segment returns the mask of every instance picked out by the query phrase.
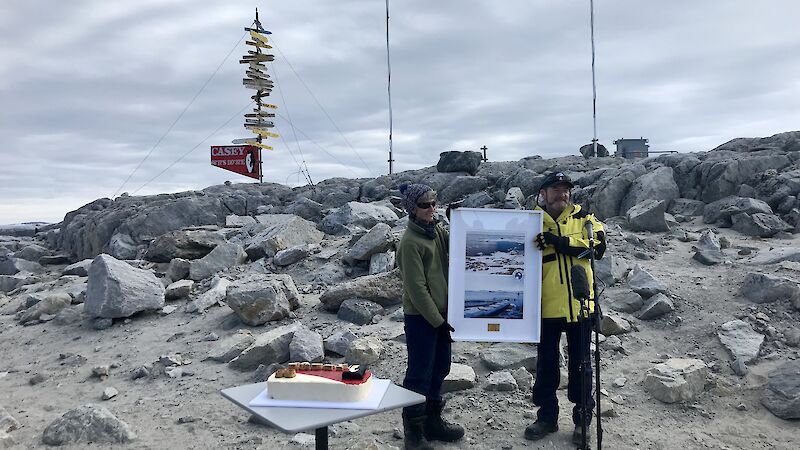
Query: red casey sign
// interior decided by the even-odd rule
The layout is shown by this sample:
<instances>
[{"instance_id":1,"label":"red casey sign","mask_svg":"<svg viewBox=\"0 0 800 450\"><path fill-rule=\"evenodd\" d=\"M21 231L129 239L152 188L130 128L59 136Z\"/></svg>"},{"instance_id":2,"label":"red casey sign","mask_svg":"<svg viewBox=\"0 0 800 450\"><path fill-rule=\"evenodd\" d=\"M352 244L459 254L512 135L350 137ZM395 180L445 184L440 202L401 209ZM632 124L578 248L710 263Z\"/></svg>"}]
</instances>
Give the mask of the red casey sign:
<instances>
[{"instance_id":1,"label":"red casey sign","mask_svg":"<svg viewBox=\"0 0 800 450\"><path fill-rule=\"evenodd\" d=\"M247 145L234 145L232 146L211 146L211 165L224 169L249 177L257 179L261 179L261 170L260 153L258 147Z\"/></svg>"}]
</instances>

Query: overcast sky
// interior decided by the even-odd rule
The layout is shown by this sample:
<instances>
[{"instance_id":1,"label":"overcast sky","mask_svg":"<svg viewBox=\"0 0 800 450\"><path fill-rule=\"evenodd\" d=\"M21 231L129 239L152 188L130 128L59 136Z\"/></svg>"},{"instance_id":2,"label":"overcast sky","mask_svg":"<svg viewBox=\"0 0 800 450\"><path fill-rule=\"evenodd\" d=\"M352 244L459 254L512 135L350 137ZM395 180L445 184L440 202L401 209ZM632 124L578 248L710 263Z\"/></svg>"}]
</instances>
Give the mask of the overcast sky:
<instances>
[{"instance_id":1,"label":"overcast sky","mask_svg":"<svg viewBox=\"0 0 800 450\"><path fill-rule=\"evenodd\" d=\"M125 192L138 195L199 189L228 180L245 183L250 179L210 166L209 147L249 135L238 112L247 106L252 91L241 87L244 69L237 59L248 50L241 38L258 5L263 25L273 32L276 60L269 70L278 86L269 99L280 107L275 129L283 136L264 157L265 181L291 185L306 184L296 162L304 159L314 182L335 176L364 177L388 173L388 114L384 0L215 1L211 0L77 0L73 1L3 0L0 7L0 223L62 220L65 213L95 199ZM441 151L489 149L489 160L513 160L536 154L548 157L573 154L592 137L589 1L404 0L390 2L390 23L395 171L435 165ZM614 138L647 137L653 150L705 151L735 137L759 137L800 128L800 2L793 0L754 2L750 0L677 1L597 0L595 8L598 138L611 149ZM221 63L221 68L168 134L157 143ZM133 172L150 150L152 154Z\"/></svg>"}]
</instances>

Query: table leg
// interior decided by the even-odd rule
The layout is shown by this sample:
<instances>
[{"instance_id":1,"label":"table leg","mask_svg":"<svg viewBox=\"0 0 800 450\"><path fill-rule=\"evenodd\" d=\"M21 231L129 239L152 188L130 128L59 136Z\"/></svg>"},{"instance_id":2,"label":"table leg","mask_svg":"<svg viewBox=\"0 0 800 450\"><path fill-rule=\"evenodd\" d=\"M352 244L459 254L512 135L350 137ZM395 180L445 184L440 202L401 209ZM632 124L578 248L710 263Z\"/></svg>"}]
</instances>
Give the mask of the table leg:
<instances>
[{"instance_id":1,"label":"table leg","mask_svg":"<svg viewBox=\"0 0 800 450\"><path fill-rule=\"evenodd\" d=\"M315 450L328 450L328 428L326 425L325 427L317 428L315 430Z\"/></svg>"}]
</instances>

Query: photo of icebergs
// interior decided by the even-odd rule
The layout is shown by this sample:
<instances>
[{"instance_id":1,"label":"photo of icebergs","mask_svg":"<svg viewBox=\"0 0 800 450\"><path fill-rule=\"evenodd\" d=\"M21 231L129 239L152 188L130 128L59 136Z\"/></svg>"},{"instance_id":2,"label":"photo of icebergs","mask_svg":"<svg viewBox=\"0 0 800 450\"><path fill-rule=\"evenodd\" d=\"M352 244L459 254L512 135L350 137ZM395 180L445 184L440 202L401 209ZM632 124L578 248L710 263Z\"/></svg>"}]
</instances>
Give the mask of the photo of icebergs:
<instances>
[{"instance_id":1,"label":"photo of icebergs","mask_svg":"<svg viewBox=\"0 0 800 450\"><path fill-rule=\"evenodd\" d=\"M523 319L523 291L503 291L489 290L473 291L465 290L464 309L464 318L490 318L513 319Z\"/></svg>"},{"instance_id":2,"label":"photo of icebergs","mask_svg":"<svg viewBox=\"0 0 800 450\"><path fill-rule=\"evenodd\" d=\"M525 237L523 234L500 234L496 232L489 233L481 232L466 232L466 255L465 268L467 275L471 272L487 275L510 275L519 278L523 277Z\"/></svg>"}]
</instances>

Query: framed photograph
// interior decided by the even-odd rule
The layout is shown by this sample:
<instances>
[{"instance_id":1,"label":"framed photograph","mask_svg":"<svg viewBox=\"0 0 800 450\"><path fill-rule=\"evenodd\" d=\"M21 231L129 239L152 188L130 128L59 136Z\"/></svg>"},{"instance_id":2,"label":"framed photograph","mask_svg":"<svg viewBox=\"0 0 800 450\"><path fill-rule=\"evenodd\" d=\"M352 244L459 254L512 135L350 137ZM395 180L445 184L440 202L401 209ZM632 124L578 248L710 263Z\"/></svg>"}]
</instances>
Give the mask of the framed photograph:
<instances>
[{"instance_id":1,"label":"framed photograph","mask_svg":"<svg viewBox=\"0 0 800 450\"><path fill-rule=\"evenodd\" d=\"M452 211L450 222L450 248L448 302L448 321L454 328L453 339L459 341L508 342L538 342L540 335L541 297L541 253L534 243L534 238L543 228L542 211L495 209L459 208Z\"/></svg>"}]
</instances>

